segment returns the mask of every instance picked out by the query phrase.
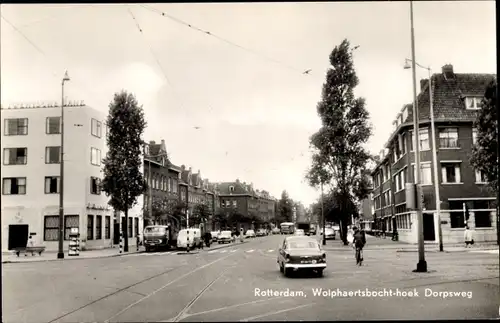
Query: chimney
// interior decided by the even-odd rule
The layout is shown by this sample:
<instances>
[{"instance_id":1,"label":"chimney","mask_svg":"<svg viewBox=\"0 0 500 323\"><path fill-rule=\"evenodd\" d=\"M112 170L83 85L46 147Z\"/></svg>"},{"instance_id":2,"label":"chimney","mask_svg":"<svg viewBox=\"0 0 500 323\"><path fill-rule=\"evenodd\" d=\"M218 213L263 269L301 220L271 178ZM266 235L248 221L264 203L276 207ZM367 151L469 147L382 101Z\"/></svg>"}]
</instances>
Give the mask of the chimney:
<instances>
[{"instance_id":1,"label":"chimney","mask_svg":"<svg viewBox=\"0 0 500 323\"><path fill-rule=\"evenodd\" d=\"M198 170L198 174L201 174L201 172L202 171Z\"/></svg>"},{"instance_id":2,"label":"chimney","mask_svg":"<svg viewBox=\"0 0 500 323\"><path fill-rule=\"evenodd\" d=\"M424 91L422 90L428 85L429 81L428 79L421 79L420 82L420 91Z\"/></svg>"},{"instance_id":3,"label":"chimney","mask_svg":"<svg viewBox=\"0 0 500 323\"><path fill-rule=\"evenodd\" d=\"M240 181L239 179L238 179L236 179L236 183L238 183L239 185Z\"/></svg>"},{"instance_id":4,"label":"chimney","mask_svg":"<svg viewBox=\"0 0 500 323\"><path fill-rule=\"evenodd\" d=\"M165 146L165 140L162 139L161 141L161 145L164 146Z\"/></svg>"},{"instance_id":5,"label":"chimney","mask_svg":"<svg viewBox=\"0 0 500 323\"><path fill-rule=\"evenodd\" d=\"M192 167L189 167L189 171L191 174L192 171Z\"/></svg>"},{"instance_id":6,"label":"chimney","mask_svg":"<svg viewBox=\"0 0 500 323\"><path fill-rule=\"evenodd\" d=\"M155 141L150 141L149 144L151 145L155 145Z\"/></svg>"},{"instance_id":7,"label":"chimney","mask_svg":"<svg viewBox=\"0 0 500 323\"><path fill-rule=\"evenodd\" d=\"M184 172L185 170L185 165L181 165L181 171Z\"/></svg>"},{"instance_id":8,"label":"chimney","mask_svg":"<svg viewBox=\"0 0 500 323\"><path fill-rule=\"evenodd\" d=\"M453 67L451 64L447 64L442 67L442 73L444 76L446 80L451 80L455 78L454 74Z\"/></svg>"}]
</instances>

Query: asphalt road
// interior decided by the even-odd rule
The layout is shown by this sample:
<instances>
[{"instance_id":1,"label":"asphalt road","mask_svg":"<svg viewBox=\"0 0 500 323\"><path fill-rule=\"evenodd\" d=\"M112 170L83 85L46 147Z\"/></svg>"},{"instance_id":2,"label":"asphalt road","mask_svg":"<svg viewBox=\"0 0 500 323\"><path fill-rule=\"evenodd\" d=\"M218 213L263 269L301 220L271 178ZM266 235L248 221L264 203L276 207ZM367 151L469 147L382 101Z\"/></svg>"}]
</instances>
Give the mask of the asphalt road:
<instances>
[{"instance_id":1,"label":"asphalt road","mask_svg":"<svg viewBox=\"0 0 500 323\"><path fill-rule=\"evenodd\" d=\"M304 275L287 278L280 273L276 262L277 248L283 236L256 237L247 243L213 251L205 250L189 255L172 253L127 255L122 257L29 263L3 264L2 276L3 306L3 322L98 322L251 321L286 320L451 319L499 318L499 255L478 252L444 253L430 253L426 256L429 273L412 273L418 259L416 253L398 253L394 250L371 250L367 247L364 253L365 263L360 267L355 265L352 249L327 251L328 268L322 278ZM369 297L353 294L344 296L338 294L361 291L382 292L387 294ZM272 296L265 292L297 292L293 295ZM459 295L445 297L438 292L459 293ZM425 296L425 290L434 292L434 296ZM419 295L401 295L410 291Z\"/></svg>"}]
</instances>

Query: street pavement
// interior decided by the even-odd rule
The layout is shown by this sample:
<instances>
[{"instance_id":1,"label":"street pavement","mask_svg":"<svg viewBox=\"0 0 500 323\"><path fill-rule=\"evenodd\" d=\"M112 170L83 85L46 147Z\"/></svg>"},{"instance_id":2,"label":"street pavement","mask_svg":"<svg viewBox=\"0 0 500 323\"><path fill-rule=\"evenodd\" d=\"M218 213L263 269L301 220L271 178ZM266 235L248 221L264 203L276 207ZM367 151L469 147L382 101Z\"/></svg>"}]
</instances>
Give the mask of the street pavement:
<instances>
[{"instance_id":1,"label":"street pavement","mask_svg":"<svg viewBox=\"0 0 500 323\"><path fill-rule=\"evenodd\" d=\"M499 318L499 255L476 250L448 253L427 253L426 258L429 269L427 273L412 273L419 259L417 253L401 252L391 248L376 248L377 241L369 238L374 248L364 250L364 266L356 266L352 249L344 246L341 252L338 241L329 241L325 247L328 265L322 278L299 274L289 278L280 274L276 261L278 247L284 236L278 235L251 239L246 243L206 249L189 254L168 252L152 253L140 253L116 257L75 261L57 261L2 264L3 322L154 322L207 321L330 320L453 319ZM385 292L385 295L367 296L366 292Z\"/></svg>"}]
</instances>

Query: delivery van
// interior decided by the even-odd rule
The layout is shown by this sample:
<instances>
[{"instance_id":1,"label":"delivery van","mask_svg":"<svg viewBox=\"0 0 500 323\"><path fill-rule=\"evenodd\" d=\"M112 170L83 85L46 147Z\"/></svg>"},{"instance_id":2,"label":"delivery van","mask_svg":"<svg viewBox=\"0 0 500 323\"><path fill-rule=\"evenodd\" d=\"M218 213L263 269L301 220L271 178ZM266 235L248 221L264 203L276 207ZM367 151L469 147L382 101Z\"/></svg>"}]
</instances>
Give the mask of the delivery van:
<instances>
[{"instance_id":1,"label":"delivery van","mask_svg":"<svg viewBox=\"0 0 500 323\"><path fill-rule=\"evenodd\" d=\"M186 249L188 245L188 240L189 242L189 247L190 249L197 248L201 248L203 242L201 238L201 230L197 228L192 228L188 229L182 229L179 233L177 239L177 248L182 249Z\"/></svg>"}]
</instances>

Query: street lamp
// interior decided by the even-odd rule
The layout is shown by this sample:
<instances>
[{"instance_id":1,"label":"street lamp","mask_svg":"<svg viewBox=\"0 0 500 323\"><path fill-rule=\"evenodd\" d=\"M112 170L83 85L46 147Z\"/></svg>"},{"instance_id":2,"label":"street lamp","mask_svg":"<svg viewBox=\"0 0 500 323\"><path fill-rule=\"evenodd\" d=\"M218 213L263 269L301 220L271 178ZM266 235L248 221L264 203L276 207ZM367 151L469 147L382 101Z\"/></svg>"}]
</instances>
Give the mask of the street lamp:
<instances>
[{"instance_id":1,"label":"street lamp","mask_svg":"<svg viewBox=\"0 0 500 323\"><path fill-rule=\"evenodd\" d=\"M436 136L434 116L433 100L432 79L432 72L430 67L426 67L419 64L415 61L415 65L428 71L429 79L429 97L431 130L432 144L432 150L434 181L435 200L437 216L438 225L438 229L439 249L441 253L443 250L443 241L441 221L441 205L439 185L438 166L437 155ZM410 59L406 59L404 69L411 69L412 67L409 63L413 61Z\"/></svg>"},{"instance_id":2,"label":"street lamp","mask_svg":"<svg viewBox=\"0 0 500 323\"><path fill-rule=\"evenodd\" d=\"M427 264L425 260L424 248L423 225L423 216L422 211L420 177L421 173L420 162L420 153L419 130L419 119L417 95L416 73L415 46L414 24L413 13L413 1L410 1L410 12L411 34L411 46L413 86L413 115L415 146L414 144L415 156L415 169L416 167L415 176L416 202L416 210L418 234L418 249L419 261L415 272L427 272Z\"/></svg>"},{"instance_id":3,"label":"street lamp","mask_svg":"<svg viewBox=\"0 0 500 323\"><path fill-rule=\"evenodd\" d=\"M323 194L323 183L321 183L321 205L322 223L322 232L323 230L322 239L322 245L326 245L325 227L326 224L324 212Z\"/></svg>"},{"instance_id":4,"label":"street lamp","mask_svg":"<svg viewBox=\"0 0 500 323\"><path fill-rule=\"evenodd\" d=\"M66 70L61 85L62 89L61 110L61 121L60 123L61 127L60 132L61 136L60 153L60 179L59 184L60 188L59 197L59 242L57 258L62 260L64 257L63 243L64 239L64 85L66 81L71 81Z\"/></svg>"}]
</instances>

